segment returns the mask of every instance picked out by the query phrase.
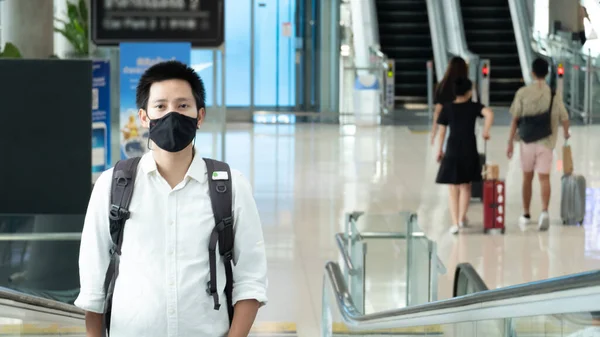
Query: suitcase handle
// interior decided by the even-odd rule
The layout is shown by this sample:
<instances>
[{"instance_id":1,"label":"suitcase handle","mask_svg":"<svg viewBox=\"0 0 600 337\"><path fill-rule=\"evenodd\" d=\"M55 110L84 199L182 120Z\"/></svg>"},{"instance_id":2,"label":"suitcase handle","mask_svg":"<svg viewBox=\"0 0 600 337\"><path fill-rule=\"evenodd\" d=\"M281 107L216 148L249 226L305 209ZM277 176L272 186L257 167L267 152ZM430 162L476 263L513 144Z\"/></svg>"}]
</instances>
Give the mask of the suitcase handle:
<instances>
[{"instance_id":1,"label":"suitcase handle","mask_svg":"<svg viewBox=\"0 0 600 337\"><path fill-rule=\"evenodd\" d=\"M487 180L487 140L484 139L484 155L485 161L482 166L482 176L483 180Z\"/></svg>"}]
</instances>

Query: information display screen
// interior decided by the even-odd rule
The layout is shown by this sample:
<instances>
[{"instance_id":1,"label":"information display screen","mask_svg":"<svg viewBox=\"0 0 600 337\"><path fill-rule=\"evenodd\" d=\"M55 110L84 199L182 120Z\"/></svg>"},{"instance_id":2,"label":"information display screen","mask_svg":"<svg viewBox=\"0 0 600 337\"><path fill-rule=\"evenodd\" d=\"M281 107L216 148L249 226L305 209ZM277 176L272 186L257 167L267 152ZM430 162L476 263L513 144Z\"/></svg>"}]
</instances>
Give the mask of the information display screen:
<instances>
[{"instance_id":1,"label":"information display screen","mask_svg":"<svg viewBox=\"0 0 600 337\"><path fill-rule=\"evenodd\" d=\"M193 47L216 48L224 43L224 0L92 0L92 38L97 45L108 46L115 46L122 42L191 42Z\"/></svg>"}]
</instances>

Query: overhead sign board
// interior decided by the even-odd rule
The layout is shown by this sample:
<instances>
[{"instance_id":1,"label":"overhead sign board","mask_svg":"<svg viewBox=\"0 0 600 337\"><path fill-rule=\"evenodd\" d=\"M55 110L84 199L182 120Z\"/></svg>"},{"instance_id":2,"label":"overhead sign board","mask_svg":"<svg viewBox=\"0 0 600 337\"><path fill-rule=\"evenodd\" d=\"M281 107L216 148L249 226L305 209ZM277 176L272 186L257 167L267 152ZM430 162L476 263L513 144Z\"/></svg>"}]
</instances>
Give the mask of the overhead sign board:
<instances>
[{"instance_id":1,"label":"overhead sign board","mask_svg":"<svg viewBox=\"0 0 600 337\"><path fill-rule=\"evenodd\" d=\"M224 41L224 0L92 0L92 39L97 45L106 46L116 46L122 42L190 42L194 47L215 48L221 46Z\"/></svg>"}]
</instances>

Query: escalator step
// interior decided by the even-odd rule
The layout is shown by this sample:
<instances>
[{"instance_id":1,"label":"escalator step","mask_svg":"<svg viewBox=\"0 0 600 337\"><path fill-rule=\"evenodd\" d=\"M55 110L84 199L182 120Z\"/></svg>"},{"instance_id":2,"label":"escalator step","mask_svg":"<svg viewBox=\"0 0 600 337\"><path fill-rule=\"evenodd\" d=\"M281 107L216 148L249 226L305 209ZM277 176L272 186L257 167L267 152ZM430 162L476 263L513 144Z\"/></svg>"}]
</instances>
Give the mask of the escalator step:
<instances>
[{"instance_id":1,"label":"escalator step","mask_svg":"<svg viewBox=\"0 0 600 337\"><path fill-rule=\"evenodd\" d=\"M394 59L409 58L413 59L414 58L422 58L424 65L428 60L432 59L432 55L433 53L431 48L411 47L392 47L388 48L382 48L383 52L390 58Z\"/></svg>"},{"instance_id":2,"label":"escalator step","mask_svg":"<svg viewBox=\"0 0 600 337\"><path fill-rule=\"evenodd\" d=\"M399 22L408 23L412 22L419 23L423 24L423 19L421 16L423 11L405 10L387 10L385 11L380 11L378 14L378 19L380 23L390 23Z\"/></svg>"},{"instance_id":3,"label":"escalator step","mask_svg":"<svg viewBox=\"0 0 600 337\"><path fill-rule=\"evenodd\" d=\"M420 34L429 33L430 31L428 23L410 22L407 23L403 22L379 22L379 31L381 36L385 33L410 34Z\"/></svg>"},{"instance_id":4,"label":"escalator step","mask_svg":"<svg viewBox=\"0 0 600 337\"><path fill-rule=\"evenodd\" d=\"M514 30L497 30L491 29L493 30L473 30L465 32L466 40L476 42L481 41L483 42L493 40L508 40L514 38Z\"/></svg>"},{"instance_id":5,"label":"escalator step","mask_svg":"<svg viewBox=\"0 0 600 337\"><path fill-rule=\"evenodd\" d=\"M472 18L468 20L463 19L465 31L482 30L512 30L514 29L511 21L504 18ZM482 29L483 25L487 28Z\"/></svg>"},{"instance_id":6,"label":"escalator step","mask_svg":"<svg viewBox=\"0 0 600 337\"><path fill-rule=\"evenodd\" d=\"M427 10L426 3L425 1L400 0L399 0L376 0L375 6L377 11L379 12L391 10L409 10L407 11L416 10L422 12Z\"/></svg>"},{"instance_id":7,"label":"escalator step","mask_svg":"<svg viewBox=\"0 0 600 337\"><path fill-rule=\"evenodd\" d=\"M506 41L496 40L494 41L488 41L484 42L476 41L478 42L472 41L469 42L469 48L473 50L474 52L479 54L486 53L494 53L499 55L512 54L518 53L517 47L514 41Z\"/></svg>"},{"instance_id":8,"label":"escalator step","mask_svg":"<svg viewBox=\"0 0 600 337\"><path fill-rule=\"evenodd\" d=\"M389 58L395 60L395 95L400 104L405 103L425 103L427 98L427 88L426 79L427 75L426 62L433 58L433 54L426 1L422 0L375 0L378 18L381 49Z\"/></svg>"},{"instance_id":9,"label":"escalator step","mask_svg":"<svg viewBox=\"0 0 600 337\"><path fill-rule=\"evenodd\" d=\"M380 44L384 46L396 45L411 46L417 46L427 48L431 45L429 34L403 34L399 35L393 34L395 35L380 35Z\"/></svg>"}]
</instances>

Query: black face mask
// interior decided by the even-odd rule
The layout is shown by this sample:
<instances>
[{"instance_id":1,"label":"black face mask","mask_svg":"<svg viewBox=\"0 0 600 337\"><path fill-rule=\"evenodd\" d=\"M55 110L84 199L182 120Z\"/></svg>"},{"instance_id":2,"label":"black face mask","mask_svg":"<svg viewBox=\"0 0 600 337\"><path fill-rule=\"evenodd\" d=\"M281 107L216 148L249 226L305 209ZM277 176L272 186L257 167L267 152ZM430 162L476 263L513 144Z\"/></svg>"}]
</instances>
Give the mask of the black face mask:
<instances>
[{"instance_id":1,"label":"black face mask","mask_svg":"<svg viewBox=\"0 0 600 337\"><path fill-rule=\"evenodd\" d=\"M150 119L149 128L149 137L157 146L166 151L171 152L178 152L186 148L193 140L196 134L198 119L186 116L176 112L170 112L158 119Z\"/></svg>"}]
</instances>

